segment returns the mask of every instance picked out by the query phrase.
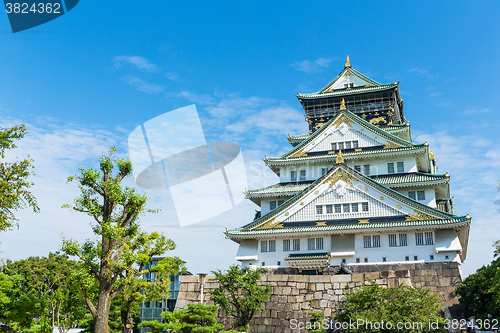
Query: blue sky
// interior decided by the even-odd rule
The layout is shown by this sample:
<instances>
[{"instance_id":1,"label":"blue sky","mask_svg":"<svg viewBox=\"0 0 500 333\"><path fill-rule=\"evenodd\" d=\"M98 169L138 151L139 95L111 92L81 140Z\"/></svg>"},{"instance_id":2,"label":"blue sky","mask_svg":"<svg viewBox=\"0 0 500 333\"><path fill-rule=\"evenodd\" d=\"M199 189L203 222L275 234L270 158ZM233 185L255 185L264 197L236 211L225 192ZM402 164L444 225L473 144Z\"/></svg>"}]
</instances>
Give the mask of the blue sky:
<instances>
[{"instance_id":1,"label":"blue sky","mask_svg":"<svg viewBox=\"0 0 500 333\"><path fill-rule=\"evenodd\" d=\"M420 2L375 1L360 2L320 1L310 2L162 2L107 2L86 0L81 2L69 13L53 21L25 32L12 34L6 14L0 14L0 125L6 126L22 122L28 125L31 134L21 143L17 155L32 154L37 170L34 192L39 198L42 214L20 213L20 229L0 234L2 256L17 259L31 255L44 255L59 248L60 234L82 240L91 236L87 218L60 209L60 205L71 201L78 191L73 185L64 183L65 177L76 172L79 165L95 165L95 158L114 143L122 154L127 154L126 138L135 127L165 112L195 103L199 111L207 140L236 142L241 146L247 167L250 188L276 183L276 178L264 169L262 157L279 155L289 148L285 135L306 133L307 126L295 94L318 91L343 69L345 55L349 54L354 68L381 83L400 81L406 116L412 125L414 141L428 141L442 172L450 172L458 215L470 213L473 218L468 256L463 268L466 275L492 260L491 242L500 238L498 206L493 203L498 197L495 180L500 179L499 88L500 67L497 58L500 51L499 5L497 1L473 2L458 1ZM179 244L175 253L187 261L188 268L194 272L224 268L233 262L237 246L223 237L222 228L239 226L251 220L256 206L248 202L196 226L179 228L168 193L150 192L153 207L162 207L162 214L143 218L144 229L162 231Z\"/></svg>"}]
</instances>

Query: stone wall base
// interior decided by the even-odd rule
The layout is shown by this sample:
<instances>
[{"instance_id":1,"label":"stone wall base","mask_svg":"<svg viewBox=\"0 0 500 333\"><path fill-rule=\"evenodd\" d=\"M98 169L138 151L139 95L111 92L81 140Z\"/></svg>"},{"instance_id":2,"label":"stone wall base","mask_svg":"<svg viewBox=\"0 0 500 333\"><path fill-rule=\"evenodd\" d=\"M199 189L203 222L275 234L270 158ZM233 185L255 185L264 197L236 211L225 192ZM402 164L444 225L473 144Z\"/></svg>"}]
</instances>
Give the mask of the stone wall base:
<instances>
[{"instance_id":1,"label":"stone wall base","mask_svg":"<svg viewBox=\"0 0 500 333\"><path fill-rule=\"evenodd\" d=\"M256 313L250 325L253 332L273 332L277 333L292 332L290 321L294 319L308 323L310 311L323 312L326 318L333 318L339 302L343 300L350 289L361 286L370 280L382 286L394 287L400 284L411 287L430 289L431 293L440 297L442 301L442 308L448 307L454 318L462 318L468 315L465 308L459 304L458 297L455 293L456 286L462 282L459 264L454 262L447 263L415 263L388 265L360 265L348 267L355 274L339 275L305 275L293 274L293 269L280 268L271 270L266 274L262 276L261 285L272 285L273 289L269 300L265 305L265 310ZM197 276L183 276L181 283L176 309L185 308L187 304L201 301L200 284ZM214 276L208 276L204 285L204 304L212 304L209 292L218 286ZM228 329L230 325L229 319L221 316L219 319Z\"/></svg>"}]
</instances>

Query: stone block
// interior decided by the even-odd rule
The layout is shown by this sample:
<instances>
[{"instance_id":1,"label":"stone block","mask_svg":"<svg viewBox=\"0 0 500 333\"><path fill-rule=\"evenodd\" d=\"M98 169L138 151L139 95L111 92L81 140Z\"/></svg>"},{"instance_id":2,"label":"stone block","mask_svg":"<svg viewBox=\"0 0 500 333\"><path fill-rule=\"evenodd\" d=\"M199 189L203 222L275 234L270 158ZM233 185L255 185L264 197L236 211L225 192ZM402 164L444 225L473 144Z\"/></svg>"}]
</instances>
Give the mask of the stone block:
<instances>
[{"instance_id":1,"label":"stone block","mask_svg":"<svg viewBox=\"0 0 500 333\"><path fill-rule=\"evenodd\" d=\"M291 294L291 287L283 287L282 295L283 294L287 295Z\"/></svg>"},{"instance_id":2,"label":"stone block","mask_svg":"<svg viewBox=\"0 0 500 333\"><path fill-rule=\"evenodd\" d=\"M369 273L365 273L365 280L375 280L380 278L380 272L367 272Z\"/></svg>"},{"instance_id":3,"label":"stone block","mask_svg":"<svg viewBox=\"0 0 500 333\"><path fill-rule=\"evenodd\" d=\"M328 275L310 275L310 282L315 283L325 283L330 282L330 276Z\"/></svg>"},{"instance_id":4,"label":"stone block","mask_svg":"<svg viewBox=\"0 0 500 333\"><path fill-rule=\"evenodd\" d=\"M340 283L336 282L338 283L333 283L333 289L339 289L340 287Z\"/></svg>"},{"instance_id":5,"label":"stone block","mask_svg":"<svg viewBox=\"0 0 500 333\"><path fill-rule=\"evenodd\" d=\"M353 274L351 275L352 279L352 282L357 282L364 281L364 274L362 273L355 273L357 274Z\"/></svg>"},{"instance_id":6,"label":"stone block","mask_svg":"<svg viewBox=\"0 0 500 333\"><path fill-rule=\"evenodd\" d=\"M401 278L409 277L410 275L410 274L409 270L396 270L395 273L396 277Z\"/></svg>"},{"instance_id":7,"label":"stone block","mask_svg":"<svg viewBox=\"0 0 500 333\"><path fill-rule=\"evenodd\" d=\"M387 279L383 278L381 279L377 279L376 278L375 283L379 285L386 284L387 284Z\"/></svg>"},{"instance_id":8,"label":"stone block","mask_svg":"<svg viewBox=\"0 0 500 333\"><path fill-rule=\"evenodd\" d=\"M328 303L328 301L326 300L321 300L320 303L320 307L323 308L327 307Z\"/></svg>"},{"instance_id":9,"label":"stone block","mask_svg":"<svg viewBox=\"0 0 500 333\"><path fill-rule=\"evenodd\" d=\"M403 284L403 286L412 287L412 283L410 278L399 278L399 284Z\"/></svg>"},{"instance_id":10,"label":"stone block","mask_svg":"<svg viewBox=\"0 0 500 333\"><path fill-rule=\"evenodd\" d=\"M345 283L351 282L351 274L341 274L337 275L334 275L330 276L330 278L332 283L341 282L347 282Z\"/></svg>"},{"instance_id":11,"label":"stone block","mask_svg":"<svg viewBox=\"0 0 500 333\"><path fill-rule=\"evenodd\" d=\"M306 283L302 283L304 282L300 283L297 283L297 289L305 289L306 287Z\"/></svg>"},{"instance_id":12,"label":"stone block","mask_svg":"<svg viewBox=\"0 0 500 333\"><path fill-rule=\"evenodd\" d=\"M439 280L439 285L443 287L447 287L451 286L451 278L447 277L440 277Z\"/></svg>"},{"instance_id":13,"label":"stone block","mask_svg":"<svg viewBox=\"0 0 500 333\"><path fill-rule=\"evenodd\" d=\"M298 289L295 287L293 287L291 291L291 294L294 295L299 295L300 293L299 289Z\"/></svg>"},{"instance_id":14,"label":"stone block","mask_svg":"<svg viewBox=\"0 0 500 333\"><path fill-rule=\"evenodd\" d=\"M194 289L195 286L194 283L189 283L187 287L187 291L190 292L194 291L195 287Z\"/></svg>"},{"instance_id":15,"label":"stone block","mask_svg":"<svg viewBox=\"0 0 500 333\"><path fill-rule=\"evenodd\" d=\"M335 293L335 295L339 295L343 294L342 290L340 289L338 289L334 291Z\"/></svg>"},{"instance_id":16,"label":"stone block","mask_svg":"<svg viewBox=\"0 0 500 333\"><path fill-rule=\"evenodd\" d=\"M332 283L326 283L324 284L325 290L329 290L332 289Z\"/></svg>"},{"instance_id":17,"label":"stone block","mask_svg":"<svg viewBox=\"0 0 500 333\"><path fill-rule=\"evenodd\" d=\"M325 290L324 283L316 283L316 289L317 291L321 291Z\"/></svg>"},{"instance_id":18,"label":"stone block","mask_svg":"<svg viewBox=\"0 0 500 333\"><path fill-rule=\"evenodd\" d=\"M292 303L291 308L293 311L297 311L301 309L300 308L299 303Z\"/></svg>"},{"instance_id":19,"label":"stone block","mask_svg":"<svg viewBox=\"0 0 500 333\"><path fill-rule=\"evenodd\" d=\"M307 294L305 298L306 301L309 301L313 299L314 297L314 295L312 294Z\"/></svg>"},{"instance_id":20,"label":"stone block","mask_svg":"<svg viewBox=\"0 0 500 333\"><path fill-rule=\"evenodd\" d=\"M323 294L322 292L315 292L314 295L314 299L321 299Z\"/></svg>"},{"instance_id":21,"label":"stone block","mask_svg":"<svg viewBox=\"0 0 500 333\"><path fill-rule=\"evenodd\" d=\"M325 318L327 318L331 316L332 312L332 311L331 307L326 307L328 308L324 309Z\"/></svg>"},{"instance_id":22,"label":"stone block","mask_svg":"<svg viewBox=\"0 0 500 333\"><path fill-rule=\"evenodd\" d=\"M399 285L398 280L394 278L392 278L388 279L387 283L388 287L389 287L393 288L398 286Z\"/></svg>"},{"instance_id":23,"label":"stone block","mask_svg":"<svg viewBox=\"0 0 500 333\"><path fill-rule=\"evenodd\" d=\"M182 276L181 279L181 284L185 282L186 283L199 283L199 277L195 275L193 276Z\"/></svg>"},{"instance_id":24,"label":"stone block","mask_svg":"<svg viewBox=\"0 0 500 333\"><path fill-rule=\"evenodd\" d=\"M323 294L323 295L322 299L325 300L330 300L331 299L331 295L327 294Z\"/></svg>"},{"instance_id":25,"label":"stone block","mask_svg":"<svg viewBox=\"0 0 500 333\"><path fill-rule=\"evenodd\" d=\"M288 296L287 298L287 302L290 303L296 302L296 296Z\"/></svg>"},{"instance_id":26,"label":"stone block","mask_svg":"<svg viewBox=\"0 0 500 333\"><path fill-rule=\"evenodd\" d=\"M300 295L296 296L296 301L300 303L304 302L305 297L303 296L305 295Z\"/></svg>"}]
</instances>

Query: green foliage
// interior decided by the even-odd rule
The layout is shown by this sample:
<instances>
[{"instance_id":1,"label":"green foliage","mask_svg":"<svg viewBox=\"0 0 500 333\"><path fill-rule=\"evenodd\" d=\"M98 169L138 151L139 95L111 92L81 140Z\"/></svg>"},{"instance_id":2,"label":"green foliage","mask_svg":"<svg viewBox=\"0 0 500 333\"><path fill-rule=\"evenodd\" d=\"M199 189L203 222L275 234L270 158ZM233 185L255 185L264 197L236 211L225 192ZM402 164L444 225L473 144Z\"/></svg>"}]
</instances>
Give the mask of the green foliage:
<instances>
[{"instance_id":1,"label":"green foliage","mask_svg":"<svg viewBox=\"0 0 500 333\"><path fill-rule=\"evenodd\" d=\"M348 329L347 332L399 332L403 331L408 332L441 332L441 330L430 327L429 323L438 323L440 328L444 325L443 318L439 315L441 306L439 297L430 295L429 289L417 289L400 285L394 288L384 288L372 282L361 287L346 295L345 301L340 304L339 312L335 318L337 321L344 322L363 320L366 322L377 323L386 323L385 327L378 329L365 325L358 326L354 329ZM411 329L406 328L400 329L397 328L398 323L406 324L407 323L412 324ZM391 323L393 329L388 329L387 323Z\"/></svg>"},{"instance_id":2,"label":"green foliage","mask_svg":"<svg viewBox=\"0 0 500 333\"><path fill-rule=\"evenodd\" d=\"M75 283L75 277L73 273L77 266L76 262L70 260L64 255L50 253L48 257L32 257L14 262L9 261L3 266L2 283L9 280L13 282L13 287L7 291L9 301L0 303L0 318L14 328L19 328L24 331L43 332L52 332L53 326L58 326L63 333L70 329L78 326L86 311L80 291Z\"/></svg>"},{"instance_id":3,"label":"green foliage","mask_svg":"<svg viewBox=\"0 0 500 333\"><path fill-rule=\"evenodd\" d=\"M262 268L257 268L253 269L247 266L243 269L236 265L232 265L227 271L223 272L219 270L211 272L216 276L219 287L211 292L211 299L215 304L219 305L220 309L227 315L236 318L232 328L243 330L248 330L248 324L256 312L264 309L263 303L267 301L271 292L272 287L270 285L260 286L256 283L261 279L261 274L268 271Z\"/></svg>"},{"instance_id":4,"label":"green foliage","mask_svg":"<svg viewBox=\"0 0 500 333\"><path fill-rule=\"evenodd\" d=\"M500 254L500 240L498 240L493 243L493 247L495 248L494 253L494 258L498 257Z\"/></svg>"},{"instance_id":5,"label":"green foliage","mask_svg":"<svg viewBox=\"0 0 500 333\"><path fill-rule=\"evenodd\" d=\"M456 291L461 297L460 302L468 305L472 308L473 312L477 319L486 319L489 313L494 318L500 318L500 258L492 261L490 265L479 268L475 274L470 275L457 287Z\"/></svg>"},{"instance_id":6,"label":"green foliage","mask_svg":"<svg viewBox=\"0 0 500 333\"><path fill-rule=\"evenodd\" d=\"M310 325L313 329L309 331L312 333L326 333L326 329L321 328L322 326L322 321L324 317L324 313L320 312L309 312L309 313L312 317L310 320Z\"/></svg>"},{"instance_id":7,"label":"green foliage","mask_svg":"<svg viewBox=\"0 0 500 333\"><path fill-rule=\"evenodd\" d=\"M114 298L123 293L138 299L137 288L143 287L136 280L150 270L145 268L153 256L158 256L175 248L175 243L158 232L147 233L139 229L139 217L147 212L158 212L146 208L147 196L143 193L138 193L135 189L121 185L121 180L132 175L132 163L128 160L120 159L115 156L115 148L111 148L109 152L100 157L99 170L91 168L79 168L79 175L68 177L68 181L75 181L79 183L80 195L74 201L73 205L62 206L86 214L94 221L92 229L98 240L79 243L71 239L63 239L62 250L69 255L78 257L88 269L87 273L96 281L98 290L97 299L89 294L87 285L83 287L85 301L94 319L96 333L105 333L110 304Z\"/></svg>"},{"instance_id":8,"label":"green foliage","mask_svg":"<svg viewBox=\"0 0 500 333\"><path fill-rule=\"evenodd\" d=\"M138 325L140 327L149 327L153 333L173 332L180 333L215 333L223 328L223 324L218 324L216 319L218 307L214 305L205 305L198 303L187 304L188 309L179 310L172 312L166 312L162 313L162 317L165 319L166 323L162 323L155 321L144 322Z\"/></svg>"},{"instance_id":9,"label":"green foliage","mask_svg":"<svg viewBox=\"0 0 500 333\"><path fill-rule=\"evenodd\" d=\"M0 231L11 229L15 225L17 225L17 220L14 214L15 210L31 207L34 212L39 212L36 199L28 189L35 184L32 182L28 181L29 176L33 174L33 160L28 156L26 159L9 163L5 161L5 154L6 150L17 148L13 141L22 139L27 132L26 127L22 125L6 129L0 129Z\"/></svg>"}]
</instances>

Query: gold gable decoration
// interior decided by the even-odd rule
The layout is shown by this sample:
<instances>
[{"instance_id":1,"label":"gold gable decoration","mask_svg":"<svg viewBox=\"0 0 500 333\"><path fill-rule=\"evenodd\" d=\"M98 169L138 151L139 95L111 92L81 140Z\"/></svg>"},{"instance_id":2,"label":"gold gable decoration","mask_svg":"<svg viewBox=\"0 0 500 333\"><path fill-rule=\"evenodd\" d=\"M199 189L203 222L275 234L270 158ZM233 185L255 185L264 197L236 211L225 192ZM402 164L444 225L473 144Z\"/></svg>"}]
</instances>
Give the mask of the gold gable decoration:
<instances>
[{"instance_id":1,"label":"gold gable decoration","mask_svg":"<svg viewBox=\"0 0 500 333\"><path fill-rule=\"evenodd\" d=\"M292 158L305 157L308 155L306 154L308 153L304 152L304 148L303 148L289 156L289 158Z\"/></svg>"},{"instance_id":2,"label":"gold gable decoration","mask_svg":"<svg viewBox=\"0 0 500 333\"><path fill-rule=\"evenodd\" d=\"M342 98L340 108L340 110L346 110L345 102L344 98Z\"/></svg>"},{"instance_id":3,"label":"gold gable decoration","mask_svg":"<svg viewBox=\"0 0 500 333\"><path fill-rule=\"evenodd\" d=\"M275 222L275 218L272 218L268 220L268 221L261 225L255 228L255 230L260 230L276 228L283 228L283 225L280 220Z\"/></svg>"},{"instance_id":4,"label":"gold gable decoration","mask_svg":"<svg viewBox=\"0 0 500 333\"><path fill-rule=\"evenodd\" d=\"M417 211L418 210L413 209L413 210L415 214L408 214L405 221L407 222L410 221L420 221L433 220L436 218L426 213L425 213Z\"/></svg>"},{"instance_id":5,"label":"gold gable decoration","mask_svg":"<svg viewBox=\"0 0 500 333\"><path fill-rule=\"evenodd\" d=\"M353 123L353 121L344 114L341 114L333 123L332 125L335 127L337 127L341 124L344 123L349 126L351 126Z\"/></svg>"},{"instance_id":6,"label":"gold gable decoration","mask_svg":"<svg viewBox=\"0 0 500 333\"><path fill-rule=\"evenodd\" d=\"M384 149L389 149L402 148L400 147L402 146L397 144L386 140L387 144L384 144L383 150Z\"/></svg>"},{"instance_id":7,"label":"gold gable decoration","mask_svg":"<svg viewBox=\"0 0 500 333\"><path fill-rule=\"evenodd\" d=\"M342 169L339 169L336 171L322 182L322 184L328 183L329 181L329 187L331 187L336 184L339 180L342 180L352 186L353 186L352 180L357 181L357 179L347 172Z\"/></svg>"},{"instance_id":8,"label":"gold gable decoration","mask_svg":"<svg viewBox=\"0 0 500 333\"><path fill-rule=\"evenodd\" d=\"M336 164L343 164L344 162L344 161L341 150L340 148L336 158Z\"/></svg>"},{"instance_id":9,"label":"gold gable decoration","mask_svg":"<svg viewBox=\"0 0 500 333\"><path fill-rule=\"evenodd\" d=\"M347 55L345 64L345 68L351 67L350 62L349 56Z\"/></svg>"}]
</instances>

